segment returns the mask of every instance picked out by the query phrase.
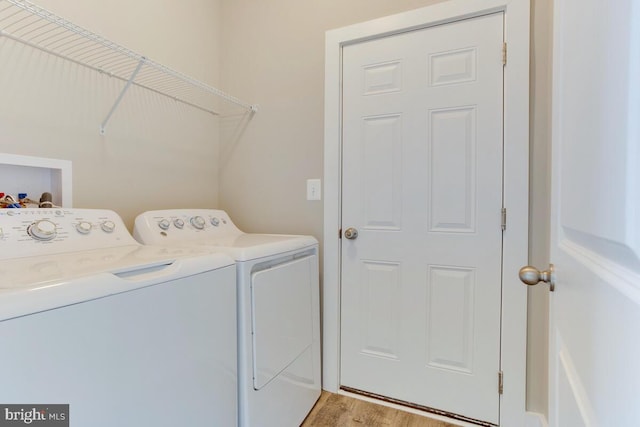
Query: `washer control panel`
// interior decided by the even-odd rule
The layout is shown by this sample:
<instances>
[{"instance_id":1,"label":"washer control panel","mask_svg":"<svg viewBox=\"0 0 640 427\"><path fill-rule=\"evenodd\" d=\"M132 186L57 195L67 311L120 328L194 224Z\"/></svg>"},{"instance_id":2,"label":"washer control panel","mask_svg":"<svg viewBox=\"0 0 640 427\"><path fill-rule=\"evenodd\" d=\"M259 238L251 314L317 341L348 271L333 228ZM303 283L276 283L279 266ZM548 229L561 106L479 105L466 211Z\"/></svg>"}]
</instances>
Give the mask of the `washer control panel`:
<instances>
[{"instance_id":1,"label":"washer control panel","mask_svg":"<svg viewBox=\"0 0 640 427\"><path fill-rule=\"evenodd\" d=\"M226 212L222 210L206 209L173 209L167 210L149 211L139 215L135 221L134 236L138 241L150 244L161 244L171 241L176 242L188 240L230 236L243 234L231 220Z\"/></svg>"},{"instance_id":2,"label":"washer control panel","mask_svg":"<svg viewBox=\"0 0 640 427\"><path fill-rule=\"evenodd\" d=\"M26 256L51 254L137 244L129 233L120 217L114 211L91 209L65 209L61 208L49 209L0 209L0 259L16 258Z\"/></svg>"}]
</instances>

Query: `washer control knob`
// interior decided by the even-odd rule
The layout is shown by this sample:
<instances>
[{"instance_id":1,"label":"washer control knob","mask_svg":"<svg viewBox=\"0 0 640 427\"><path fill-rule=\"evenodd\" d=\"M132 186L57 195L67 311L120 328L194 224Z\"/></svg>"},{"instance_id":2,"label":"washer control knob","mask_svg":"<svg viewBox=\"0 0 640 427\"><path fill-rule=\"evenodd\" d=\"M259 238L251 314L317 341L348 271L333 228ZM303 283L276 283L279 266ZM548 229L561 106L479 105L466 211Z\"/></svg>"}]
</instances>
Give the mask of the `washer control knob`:
<instances>
[{"instance_id":1,"label":"washer control knob","mask_svg":"<svg viewBox=\"0 0 640 427\"><path fill-rule=\"evenodd\" d=\"M101 222L100 226L103 231L107 233L111 233L115 230L115 226L116 227L114 222L109 220L108 220Z\"/></svg>"},{"instance_id":2,"label":"washer control knob","mask_svg":"<svg viewBox=\"0 0 640 427\"><path fill-rule=\"evenodd\" d=\"M204 229L206 222L203 217L199 216L195 216L190 219L190 221L191 225L197 229Z\"/></svg>"},{"instance_id":3,"label":"washer control knob","mask_svg":"<svg viewBox=\"0 0 640 427\"><path fill-rule=\"evenodd\" d=\"M30 225L27 230L28 234L35 240L47 241L55 238L57 234L56 225L52 222L48 220L38 220Z\"/></svg>"},{"instance_id":4,"label":"washer control knob","mask_svg":"<svg viewBox=\"0 0 640 427\"><path fill-rule=\"evenodd\" d=\"M217 217L213 217L212 219L211 217L211 224L216 227L218 227L220 223L220 221Z\"/></svg>"},{"instance_id":5,"label":"washer control knob","mask_svg":"<svg viewBox=\"0 0 640 427\"><path fill-rule=\"evenodd\" d=\"M175 219L174 219L173 223L175 227L179 229L183 229L183 228L185 224L183 220L179 218Z\"/></svg>"},{"instance_id":6,"label":"washer control knob","mask_svg":"<svg viewBox=\"0 0 640 427\"><path fill-rule=\"evenodd\" d=\"M90 233L92 228L92 224L86 221L82 221L75 225L76 230L81 234L88 234Z\"/></svg>"},{"instance_id":7,"label":"washer control knob","mask_svg":"<svg viewBox=\"0 0 640 427\"><path fill-rule=\"evenodd\" d=\"M169 229L170 225L170 221L167 219L163 219L158 222L159 229L160 227L162 230L166 230Z\"/></svg>"}]
</instances>

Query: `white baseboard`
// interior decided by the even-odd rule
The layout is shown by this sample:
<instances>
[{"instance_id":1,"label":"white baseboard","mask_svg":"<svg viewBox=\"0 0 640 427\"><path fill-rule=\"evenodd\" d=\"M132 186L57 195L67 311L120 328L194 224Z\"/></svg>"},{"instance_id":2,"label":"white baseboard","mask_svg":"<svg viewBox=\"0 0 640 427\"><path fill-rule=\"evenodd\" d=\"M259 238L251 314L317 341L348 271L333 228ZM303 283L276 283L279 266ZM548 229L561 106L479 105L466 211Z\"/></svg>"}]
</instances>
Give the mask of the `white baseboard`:
<instances>
[{"instance_id":1,"label":"white baseboard","mask_svg":"<svg viewBox=\"0 0 640 427\"><path fill-rule=\"evenodd\" d=\"M540 413L532 412L526 412L526 427L548 427L548 423L544 415Z\"/></svg>"}]
</instances>

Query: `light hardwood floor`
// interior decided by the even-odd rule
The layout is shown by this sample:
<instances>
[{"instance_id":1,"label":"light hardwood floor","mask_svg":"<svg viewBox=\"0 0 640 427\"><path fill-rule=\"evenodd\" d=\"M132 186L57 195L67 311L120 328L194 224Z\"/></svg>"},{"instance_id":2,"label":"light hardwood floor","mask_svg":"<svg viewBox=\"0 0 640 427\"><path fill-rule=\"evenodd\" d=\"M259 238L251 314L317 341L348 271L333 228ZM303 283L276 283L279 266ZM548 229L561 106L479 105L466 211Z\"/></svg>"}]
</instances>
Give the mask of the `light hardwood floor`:
<instances>
[{"instance_id":1,"label":"light hardwood floor","mask_svg":"<svg viewBox=\"0 0 640 427\"><path fill-rule=\"evenodd\" d=\"M372 427L382 426L403 427L456 427L455 425L372 403L346 396L323 391L319 400L305 420L301 427Z\"/></svg>"}]
</instances>

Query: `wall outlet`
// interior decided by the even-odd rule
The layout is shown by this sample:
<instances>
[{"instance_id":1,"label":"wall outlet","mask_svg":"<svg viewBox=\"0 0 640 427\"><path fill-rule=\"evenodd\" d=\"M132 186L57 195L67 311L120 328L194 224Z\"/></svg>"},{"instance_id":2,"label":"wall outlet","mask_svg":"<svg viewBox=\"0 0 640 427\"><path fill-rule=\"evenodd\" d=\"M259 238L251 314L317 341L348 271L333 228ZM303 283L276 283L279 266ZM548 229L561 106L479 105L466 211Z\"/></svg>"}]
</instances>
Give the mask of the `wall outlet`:
<instances>
[{"instance_id":1,"label":"wall outlet","mask_svg":"<svg viewBox=\"0 0 640 427\"><path fill-rule=\"evenodd\" d=\"M307 200L321 200L321 179L307 179Z\"/></svg>"}]
</instances>

